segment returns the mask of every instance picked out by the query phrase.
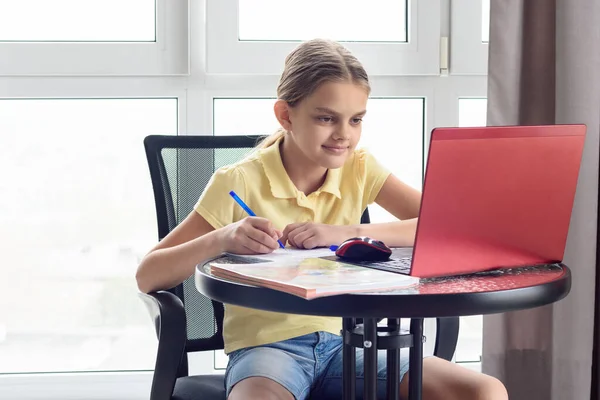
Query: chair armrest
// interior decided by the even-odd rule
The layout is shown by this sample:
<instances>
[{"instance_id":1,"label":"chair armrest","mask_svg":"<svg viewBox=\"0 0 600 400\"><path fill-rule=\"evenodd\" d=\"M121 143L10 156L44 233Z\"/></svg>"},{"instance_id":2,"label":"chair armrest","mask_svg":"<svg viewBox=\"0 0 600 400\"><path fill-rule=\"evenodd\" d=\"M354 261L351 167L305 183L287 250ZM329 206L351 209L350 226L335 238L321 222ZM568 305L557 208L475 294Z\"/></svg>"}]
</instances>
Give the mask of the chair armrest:
<instances>
[{"instance_id":1,"label":"chair armrest","mask_svg":"<svg viewBox=\"0 0 600 400\"><path fill-rule=\"evenodd\" d=\"M156 361L151 390L150 400L171 400L173 391L178 375L178 371L185 348L187 339L186 326L186 317L183 302L171 292L161 291L147 294L140 293L140 296L147 308L154 322L158 341L158 347Z\"/></svg>"},{"instance_id":2,"label":"chair armrest","mask_svg":"<svg viewBox=\"0 0 600 400\"><path fill-rule=\"evenodd\" d=\"M436 319L437 326L436 339L434 350L434 355L447 361L451 361L454 355L456 349L459 331L459 317L441 317Z\"/></svg>"}]
</instances>

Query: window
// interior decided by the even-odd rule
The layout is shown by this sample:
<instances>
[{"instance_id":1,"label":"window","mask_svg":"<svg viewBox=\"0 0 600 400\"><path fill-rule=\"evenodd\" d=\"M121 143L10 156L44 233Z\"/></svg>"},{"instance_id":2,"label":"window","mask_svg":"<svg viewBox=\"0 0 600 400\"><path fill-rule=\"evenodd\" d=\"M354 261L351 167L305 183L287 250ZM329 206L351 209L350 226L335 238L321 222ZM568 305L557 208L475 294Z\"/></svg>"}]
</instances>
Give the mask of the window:
<instances>
[{"instance_id":1,"label":"window","mask_svg":"<svg viewBox=\"0 0 600 400\"><path fill-rule=\"evenodd\" d=\"M481 34L482 36L482 42L486 43L489 42L489 38L490 16L490 0L482 0L482 25L481 23L482 30Z\"/></svg>"},{"instance_id":2,"label":"window","mask_svg":"<svg viewBox=\"0 0 600 400\"><path fill-rule=\"evenodd\" d=\"M400 179L414 188L421 190L423 177L424 141L424 120L425 98L371 98L367 106L369 113L365 116L363 131L359 145L366 148L375 155L380 162ZM372 222L385 222L394 220L393 216L375 203L368 207Z\"/></svg>"},{"instance_id":3,"label":"window","mask_svg":"<svg viewBox=\"0 0 600 400\"><path fill-rule=\"evenodd\" d=\"M489 29L490 7L490 0L453 0L451 6L451 44L452 52L450 69L450 73L456 75L487 75Z\"/></svg>"},{"instance_id":4,"label":"window","mask_svg":"<svg viewBox=\"0 0 600 400\"><path fill-rule=\"evenodd\" d=\"M183 75L188 73L188 1L150 0L18 0L0 0L0 76L87 76L132 75L136 76Z\"/></svg>"},{"instance_id":5,"label":"window","mask_svg":"<svg viewBox=\"0 0 600 400\"><path fill-rule=\"evenodd\" d=\"M459 335L455 357L456 362L480 362L482 355L482 337L483 319L481 315L476 316L461 317ZM462 98L458 100L459 108L459 126L464 127L486 126L486 110L487 100L484 98Z\"/></svg>"},{"instance_id":6,"label":"window","mask_svg":"<svg viewBox=\"0 0 600 400\"><path fill-rule=\"evenodd\" d=\"M0 0L0 41L121 41L155 41L155 0L104 0L100 1L62 0ZM34 14L30 12L36 10Z\"/></svg>"},{"instance_id":7,"label":"window","mask_svg":"<svg viewBox=\"0 0 600 400\"><path fill-rule=\"evenodd\" d=\"M239 40L244 41L289 41L306 40L318 37L324 37L339 41L368 42L407 42L407 0L381 0L374 4L370 4L360 0L331 0L327 1L313 0L306 0L300 4L295 2L283 2L275 0L239 0ZM367 26L369 29L356 29L357 26ZM293 14L294 18L287 17Z\"/></svg>"},{"instance_id":8,"label":"window","mask_svg":"<svg viewBox=\"0 0 600 400\"><path fill-rule=\"evenodd\" d=\"M487 104L487 98L460 98L458 102L459 118L459 127L469 127L486 126Z\"/></svg>"},{"instance_id":9,"label":"window","mask_svg":"<svg viewBox=\"0 0 600 400\"><path fill-rule=\"evenodd\" d=\"M221 0L207 2L207 72L222 74L280 74L285 56L298 44L290 41L320 36L343 41L365 65L372 75L439 75L439 53L441 6L438 0L387 0L378 2L377 6L356 0L319 2L311 0L307 3L284 3L273 0ZM309 6L313 3L318 3L318 14Z\"/></svg>"},{"instance_id":10,"label":"window","mask_svg":"<svg viewBox=\"0 0 600 400\"><path fill-rule=\"evenodd\" d=\"M215 98L213 101L213 127L212 131L215 136L231 135L268 135L275 132L280 126L275 117L273 107L275 102L275 98ZM235 119L231 117L235 115Z\"/></svg>"},{"instance_id":11,"label":"window","mask_svg":"<svg viewBox=\"0 0 600 400\"><path fill-rule=\"evenodd\" d=\"M147 311L138 296L134 275L140 259L156 243L157 233L153 195L142 142L145 136L152 133L177 134L177 100L168 98L149 99L0 99L0 167L5 173L0 183L0 192L7 194L0 198L0 225L10 228L10 235L3 235L5 261L0 266L1 281L5 283L0 295L0 373L78 371L137 370L153 369L157 343Z\"/></svg>"}]
</instances>

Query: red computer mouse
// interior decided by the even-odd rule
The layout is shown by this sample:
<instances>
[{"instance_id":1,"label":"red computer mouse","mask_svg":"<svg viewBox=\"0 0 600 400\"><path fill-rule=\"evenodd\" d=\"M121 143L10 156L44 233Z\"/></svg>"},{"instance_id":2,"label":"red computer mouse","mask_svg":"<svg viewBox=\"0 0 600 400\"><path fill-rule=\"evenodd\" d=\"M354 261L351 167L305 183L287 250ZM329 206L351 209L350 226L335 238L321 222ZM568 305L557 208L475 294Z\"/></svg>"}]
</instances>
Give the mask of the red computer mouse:
<instances>
[{"instance_id":1,"label":"red computer mouse","mask_svg":"<svg viewBox=\"0 0 600 400\"><path fill-rule=\"evenodd\" d=\"M389 259L392 253L391 249L384 244L383 242L366 237L354 237L347 240L340 244L335 253L338 257L351 261L384 261Z\"/></svg>"}]
</instances>

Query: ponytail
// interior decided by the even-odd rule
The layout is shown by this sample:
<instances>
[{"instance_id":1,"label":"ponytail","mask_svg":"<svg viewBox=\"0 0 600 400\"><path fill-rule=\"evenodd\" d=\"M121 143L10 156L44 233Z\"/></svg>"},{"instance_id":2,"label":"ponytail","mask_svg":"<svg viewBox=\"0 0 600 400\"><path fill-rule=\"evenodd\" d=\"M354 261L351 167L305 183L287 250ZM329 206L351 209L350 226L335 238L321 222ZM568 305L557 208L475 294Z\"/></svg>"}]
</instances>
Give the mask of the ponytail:
<instances>
[{"instance_id":1,"label":"ponytail","mask_svg":"<svg viewBox=\"0 0 600 400\"><path fill-rule=\"evenodd\" d=\"M260 149L268 148L274 144L281 138L285 135L286 131L285 129L281 128L279 128L276 132L268 136L258 143L257 148Z\"/></svg>"}]
</instances>

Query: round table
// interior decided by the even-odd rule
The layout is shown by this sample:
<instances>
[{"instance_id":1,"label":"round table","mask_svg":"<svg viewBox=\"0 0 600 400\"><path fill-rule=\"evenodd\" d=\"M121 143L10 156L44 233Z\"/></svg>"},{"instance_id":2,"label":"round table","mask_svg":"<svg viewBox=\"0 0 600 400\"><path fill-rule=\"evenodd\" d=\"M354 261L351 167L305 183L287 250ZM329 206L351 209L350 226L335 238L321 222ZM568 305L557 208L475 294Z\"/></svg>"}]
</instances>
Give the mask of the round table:
<instances>
[{"instance_id":1,"label":"round table","mask_svg":"<svg viewBox=\"0 0 600 400\"><path fill-rule=\"evenodd\" d=\"M399 370L399 347L410 347L409 370L411 374L409 385L409 400L420 400L422 381L422 353L423 319L452 316L462 316L497 313L537 307L558 301L568 294L571 286L571 276L569 268L563 264L550 264L497 270L459 276L421 279L418 285L406 289L384 292L337 295L308 300L280 291L242 284L216 277L211 274L208 262L197 266L195 276L196 288L204 295L219 302L269 311L284 313L343 317L344 399L353 399L355 394L355 347L362 347L364 351L365 384L364 382L365 400L376 399L377 349L388 349L388 398L398 399L398 375L393 372ZM399 318L412 318L410 335L400 334ZM386 317L389 322L388 328L378 331L377 320ZM355 318L361 318L365 321L362 327L355 327ZM218 258L219 262L231 262L225 255Z\"/></svg>"}]
</instances>

